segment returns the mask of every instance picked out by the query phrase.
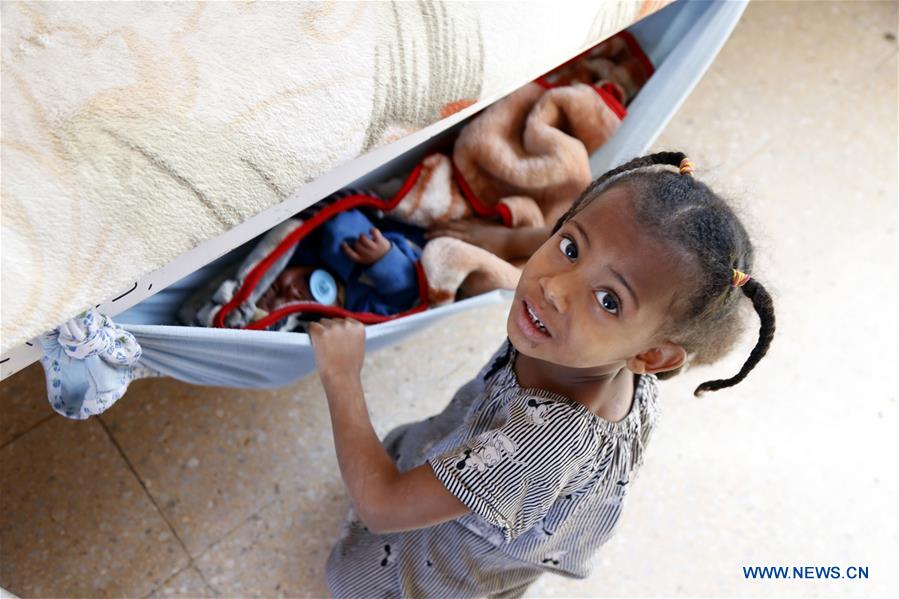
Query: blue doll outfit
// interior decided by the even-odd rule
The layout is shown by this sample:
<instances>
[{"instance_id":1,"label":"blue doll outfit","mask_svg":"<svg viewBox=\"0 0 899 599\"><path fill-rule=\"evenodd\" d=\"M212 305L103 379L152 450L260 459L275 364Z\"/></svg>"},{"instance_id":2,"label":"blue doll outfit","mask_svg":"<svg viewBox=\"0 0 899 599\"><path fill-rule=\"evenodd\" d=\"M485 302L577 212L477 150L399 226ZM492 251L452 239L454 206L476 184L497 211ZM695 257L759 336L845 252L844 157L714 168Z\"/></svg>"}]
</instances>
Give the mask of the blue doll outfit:
<instances>
[{"instance_id":1,"label":"blue doll outfit","mask_svg":"<svg viewBox=\"0 0 899 599\"><path fill-rule=\"evenodd\" d=\"M355 312L366 312L381 315L392 315L411 308L419 296L416 263L420 258L421 250L400 233L389 231L382 231L385 238L391 242L391 248L382 258L370 265L357 264L348 257L341 247L342 242L353 243L362 233L370 237L370 231L375 225L361 211L353 209L337 214L321 226L322 232L318 256L346 285L346 295L343 308Z\"/></svg>"}]
</instances>

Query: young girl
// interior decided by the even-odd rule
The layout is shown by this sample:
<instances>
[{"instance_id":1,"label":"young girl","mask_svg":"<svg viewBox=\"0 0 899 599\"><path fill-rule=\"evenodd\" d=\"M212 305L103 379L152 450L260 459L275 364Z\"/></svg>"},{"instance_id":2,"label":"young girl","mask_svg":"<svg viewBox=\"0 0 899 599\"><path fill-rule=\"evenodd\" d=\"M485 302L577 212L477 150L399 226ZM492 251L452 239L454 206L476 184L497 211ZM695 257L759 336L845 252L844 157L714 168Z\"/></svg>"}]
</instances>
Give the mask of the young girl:
<instances>
[{"instance_id":1,"label":"young girl","mask_svg":"<svg viewBox=\"0 0 899 599\"><path fill-rule=\"evenodd\" d=\"M741 329L741 297L749 297L762 323L758 341L739 373L729 379L704 382L695 393L732 386L742 380L766 353L775 329L771 298L756 278L750 278L754 252L743 226L725 202L692 176L692 166L682 153L663 152L635 159L599 177L569 209L524 267L507 323L508 339L473 381L463 386L438 416L397 428L380 444L369 421L360 380L365 329L356 321L323 321L310 328L317 365L329 403L339 465L354 507L327 564L327 582L335 597L518 597L544 571L580 578L588 576L591 555L611 536L657 418L657 380L674 376L686 364L710 364L730 350ZM679 173L649 168L654 165L679 166Z\"/></svg>"}]
</instances>

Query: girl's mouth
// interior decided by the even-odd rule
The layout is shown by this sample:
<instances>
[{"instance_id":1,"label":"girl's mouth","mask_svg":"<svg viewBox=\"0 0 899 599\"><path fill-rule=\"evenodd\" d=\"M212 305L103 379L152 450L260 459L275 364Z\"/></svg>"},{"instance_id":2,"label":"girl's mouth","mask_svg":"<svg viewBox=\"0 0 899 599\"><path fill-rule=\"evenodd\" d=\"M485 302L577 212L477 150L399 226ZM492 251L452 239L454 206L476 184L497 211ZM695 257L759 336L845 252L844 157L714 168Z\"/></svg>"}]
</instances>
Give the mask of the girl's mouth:
<instances>
[{"instance_id":1,"label":"girl's mouth","mask_svg":"<svg viewBox=\"0 0 899 599\"><path fill-rule=\"evenodd\" d=\"M535 311L523 300L520 308L517 312L517 321L519 328L528 338L538 341L542 341L551 338L552 336Z\"/></svg>"}]
</instances>

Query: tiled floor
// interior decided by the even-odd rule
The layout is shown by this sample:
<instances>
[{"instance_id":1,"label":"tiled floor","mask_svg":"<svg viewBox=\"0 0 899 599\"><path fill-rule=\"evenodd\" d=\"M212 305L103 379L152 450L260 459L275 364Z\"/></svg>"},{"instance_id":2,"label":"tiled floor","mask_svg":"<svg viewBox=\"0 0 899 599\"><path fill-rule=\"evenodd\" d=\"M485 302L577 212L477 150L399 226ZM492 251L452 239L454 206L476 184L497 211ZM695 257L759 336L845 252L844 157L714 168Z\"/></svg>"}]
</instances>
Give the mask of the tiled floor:
<instances>
[{"instance_id":1,"label":"tiled floor","mask_svg":"<svg viewBox=\"0 0 899 599\"><path fill-rule=\"evenodd\" d=\"M698 163L698 176L737 202L756 238L759 256L755 274L776 293L779 330L770 354L742 385L713 397L695 401L689 393L698 381L737 370L748 349L746 344L714 369L698 369L663 385L664 416L616 536L597 557L594 575L581 582L546 576L531 588L528 596L776 595L805 596L897 596L899 486L894 461L899 413L895 391L897 266L897 4L893 2L801 3L755 1L716 61L653 149L683 149ZM0 586L22 596L210 596L324 596L323 564L347 504L334 456L325 401L315 377L273 392L199 388L171 380L138 381L122 401L100 417L78 423L55 416L45 401L41 367L36 364L1 383L3 414L0 420ZM368 357L364 380L377 431L433 413L484 361L503 338L504 308L496 307L458 315L417 337ZM741 567L758 565L868 566L868 580L746 581Z\"/></svg>"}]
</instances>

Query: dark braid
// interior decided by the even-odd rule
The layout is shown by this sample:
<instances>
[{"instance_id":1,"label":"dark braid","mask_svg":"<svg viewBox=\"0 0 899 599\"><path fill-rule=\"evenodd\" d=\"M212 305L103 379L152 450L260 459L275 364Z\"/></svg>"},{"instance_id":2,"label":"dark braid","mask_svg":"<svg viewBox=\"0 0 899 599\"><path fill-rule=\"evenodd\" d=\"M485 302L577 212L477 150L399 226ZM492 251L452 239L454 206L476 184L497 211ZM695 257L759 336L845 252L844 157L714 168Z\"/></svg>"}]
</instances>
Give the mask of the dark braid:
<instances>
[{"instance_id":1,"label":"dark braid","mask_svg":"<svg viewBox=\"0 0 899 599\"><path fill-rule=\"evenodd\" d=\"M698 395L706 391L713 391L735 385L743 380L767 352L774 335L775 325L773 302L771 297L763 286L751 278L742 288L744 294L752 301L755 311L759 314L760 320L759 338L749 357L736 375L728 379L721 379L704 382L695 389L694 395Z\"/></svg>"},{"instance_id":2,"label":"dark braid","mask_svg":"<svg viewBox=\"0 0 899 599\"><path fill-rule=\"evenodd\" d=\"M758 341L738 374L731 378L704 382L695 389L695 395L732 386L742 381L768 351L775 329L773 301L761 283L754 276L741 289L731 286L733 268L752 274L754 252L746 230L730 206L706 185L693 177L665 170L646 168L658 165L679 166L686 155L680 152L660 152L631 160L607 172L593 182L553 227L553 235L569 219L611 187L623 186L631 192L636 217L649 233L669 243L692 269L689 291L679 295L673 308L675 315L658 333L685 348L691 365L712 364L729 351L735 343L742 329L739 299L743 294L749 298L761 322ZM657 373L661 380L679 373L679 369Z\"/></svg>"}]
</instances>

